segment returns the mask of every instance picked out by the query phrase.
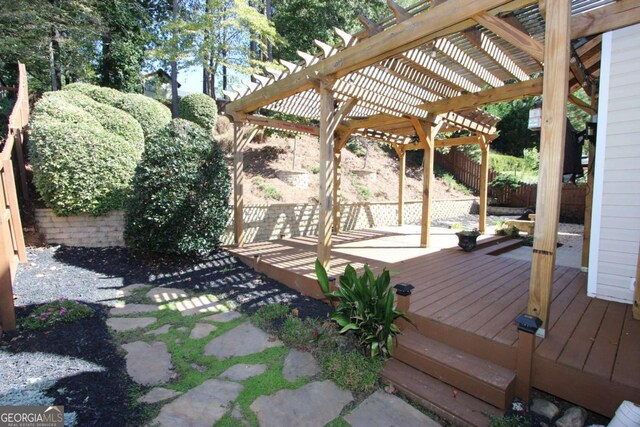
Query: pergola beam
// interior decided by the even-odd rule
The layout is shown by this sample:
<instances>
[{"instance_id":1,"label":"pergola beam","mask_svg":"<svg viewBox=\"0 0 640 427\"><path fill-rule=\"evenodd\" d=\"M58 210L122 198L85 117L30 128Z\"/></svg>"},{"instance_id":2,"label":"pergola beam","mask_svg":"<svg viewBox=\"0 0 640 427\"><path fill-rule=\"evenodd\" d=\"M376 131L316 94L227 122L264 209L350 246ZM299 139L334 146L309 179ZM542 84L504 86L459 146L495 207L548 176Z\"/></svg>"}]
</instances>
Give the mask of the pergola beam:
<instances>
[{"instance_id":1,"label":"pergola beam","mask_svg":"<svg viewBox=\"0 0 640 427\"><path fill-rule=\"evenodd\" d=\"M485 34L480 31L476 28L465 30L463 33L467 39L476 47L481 50L503 69L508 74L521 81L529 80L530 78L528 74L498 46Z\"/></svg>"},{"instance_id":2,"label":"pergola beam","mask_svg":"<svg viewBox=\"0 0 640 427\"><path fill-rule=\"evenodd\" d=\"M635 24L640 22L640 3L636 0L619 0L614 3L591 11L576 15L571 18L571 39L575 39L603 33L611 30Z\"/></svg>"},{"instance_id":3,"label":"pergola beam","mask_svg":"<svg viewBox=\"0 0 640 427\"><path fill-rule=\"evenodd\" d=\"M243 194L244 174L244 152L249 142L253 139L259 128L258 126L247 126L239 122L234 122L234 134L233 149L234 157L233 180L234 220L234 241L237 247L242 247L245 241L243 212L244 214L244 198Z\"/></svg>"},{"instance_id":4,"label":"pergola beam","mask_svg":"<svg viewBox=\"0 0 640 427\"><path fill-rule=\"evenodd\" d=\"M341 77L349 73L381 61L424 44L435 38L460 31L470 26L468 17L489 10L495 13L501 11L519 8L532 1L478 0L471 2L464 0L450 0L424 13L419 14L332 56L302 70L228 104L227 108L229 112L250 112L283 98L311 88L318 75Z\"/></svg>"},{"instance_id":5,"label":"pergola beam","mask_svg":"<svg viewBox=\"0 0 640 427\"><path fill-rule=\"evenodd\" d=\"M519 49L527 53L538 62L542 62L544 58L544 45L531 37L519 29L502 19L487 13L483 12L473 16L474 20L503 39Z\"/></svg>"}]
</instances>

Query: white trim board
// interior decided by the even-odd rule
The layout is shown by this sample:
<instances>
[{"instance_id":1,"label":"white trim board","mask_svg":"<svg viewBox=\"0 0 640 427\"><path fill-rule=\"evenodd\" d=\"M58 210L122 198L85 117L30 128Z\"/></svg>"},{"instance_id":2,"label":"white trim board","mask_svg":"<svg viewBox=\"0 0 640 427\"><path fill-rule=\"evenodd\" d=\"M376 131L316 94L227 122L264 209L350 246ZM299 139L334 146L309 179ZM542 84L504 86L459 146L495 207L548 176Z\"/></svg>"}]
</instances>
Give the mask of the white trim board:
<instances>
[{"instance_id":1,"label":"white trim board","mask_svg":"<svg viewBox=\"0 0 640 427\"><path fill-rule=\"evenodd\" d=\"M594 167L594 176L590 240L587 291L588 296L595 297L597 292L599 254L599 247L601 230L604 177L605 155L608 121L609 91L611 71L612 31L603 34L602 39L598 110L598 124L596 138L596 147Z\"/></svg>"}]
</instances>

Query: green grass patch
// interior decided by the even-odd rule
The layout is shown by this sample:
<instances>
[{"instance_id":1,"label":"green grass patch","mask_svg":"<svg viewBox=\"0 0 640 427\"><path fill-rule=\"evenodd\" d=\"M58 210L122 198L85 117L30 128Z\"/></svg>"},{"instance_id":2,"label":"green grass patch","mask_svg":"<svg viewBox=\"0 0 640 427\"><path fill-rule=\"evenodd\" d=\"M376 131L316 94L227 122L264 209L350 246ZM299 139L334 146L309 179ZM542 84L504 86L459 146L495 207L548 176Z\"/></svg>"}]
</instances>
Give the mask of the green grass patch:
<instances>
[{"instance_id":1,"label":"green grass patch","mask_svg":"<svg viewBox=\"0 0 640 427\"><path fill-rule=\"evenodd\" d=\"M323 373L327 378L332 380L341 387L358 392L372 392L377 388L379 381L379 375L383 366L383 362L378 359L373 359L365 356L356 351L351 351L336 350L332 351L323 351L318 359L322 365Z\"/></svg>"},{"instance_id":2,"label":"green grass patch","mask_svg":"<svg viewBox=\"0 0 640 427\"><path fill-rule=\"evenodd\" d=\"M274 321L278 319L285 319L290 312L290 307L286 305L282 304L269 304L258 309L251 318L252 323L257 327L265 329L269 327Z\"/></svg>"},{"instance_id":3,"label":"green grass patch","mask_svg":"<svg viewBox=\"0 0 640 427\"><path fill-rule=\"evenodd\" d=\"M340 417L331 421L324 426L325 427L351 427L351 423L350 425L344 418Z\"/></svg>"},{"instance_id":4,"label":"green grass patch","mask_svg":"<svg viewBox=\"0 0 640 427\"><path fill-rule=\"evenodd\" d=\"M302 320L297 317L289 317L283 322L281 333L281 338L284 343L295 348L303 350L308 350L310 345L318 340L321 334L321 325L319 321L314 319L309 318Z\"/></svg>"},{"instance_id":5,"label":"green grass patch","mask_svg":"<svg viewBox=\"0 0 640 427\"><path fill-rule=\"evenodd\" d=\"M47 328L57 323L71 323L94 315L94 310L86 304L71 300L62 299L44 305L36 309L27 317L20 320L20 325L26 330L38 330Z\"/></svg>"},{"instance_id":6,"label":"green grass patch","mask_svg":"<svg viewBox=\"0 0 640 427\"><path fill-rule=\"evenodd\" d=\"M499 416L501 417L492 416L490 419L490 427L529 427L530 423L524 418L516 415L509 416Z\"/></svg>"}]
</instances>

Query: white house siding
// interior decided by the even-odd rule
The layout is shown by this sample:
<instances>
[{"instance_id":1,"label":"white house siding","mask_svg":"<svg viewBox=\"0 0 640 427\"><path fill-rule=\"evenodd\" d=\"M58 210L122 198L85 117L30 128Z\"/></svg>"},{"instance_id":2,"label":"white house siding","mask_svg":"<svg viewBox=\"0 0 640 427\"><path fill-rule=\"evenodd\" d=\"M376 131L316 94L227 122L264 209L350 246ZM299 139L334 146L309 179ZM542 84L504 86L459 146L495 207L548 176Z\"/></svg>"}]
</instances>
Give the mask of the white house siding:
<instances>
[{"instance_id":1,"label":"white house siding","mask_svg":"<svg viewBox=\"0 0 640 427\"><path fill-rule=\"evenodd\" d=\"M632 303L636 276L640 238L640 24L604 34L603 47L598 128L595 166L593 222L589 269L589 295L604 299Z\"/></svg>"}]
</instances>

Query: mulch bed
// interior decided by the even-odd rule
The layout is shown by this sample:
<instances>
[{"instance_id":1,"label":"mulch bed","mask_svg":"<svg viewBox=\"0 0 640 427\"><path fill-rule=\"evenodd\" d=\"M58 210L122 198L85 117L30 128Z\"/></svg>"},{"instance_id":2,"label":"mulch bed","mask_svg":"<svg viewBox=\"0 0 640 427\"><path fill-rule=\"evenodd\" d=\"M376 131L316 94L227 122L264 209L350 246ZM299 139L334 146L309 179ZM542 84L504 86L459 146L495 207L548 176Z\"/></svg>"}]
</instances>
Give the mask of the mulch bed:
<instances>
[{"instance_id":1,"label":"mulch bed","mask_svg":"<svg viewBox=\"0 0 640 427\"><path fill-rule=\"evenodd\" d=\"M77 412L77 425L88 426L103 426L107 425L132 426L142 425L142 407L133 402L129 394L131 389L139 387L127 376L124 355L113 342L105 322L107 311L102 305L90 304L95 311L94 316L72 323L59 323L48 329L29 332L22 332L17 336L6 335L1 350L13 353L34 353L38 352L78 359L94 363L104 368L103 372L84 372L59 380L45 393L55 399L55 403L64 406L66 412ZM19 318L27 316L40 305L33 305L26 307L18 307L16 313Z\"/></svg>"}]
</instances>

